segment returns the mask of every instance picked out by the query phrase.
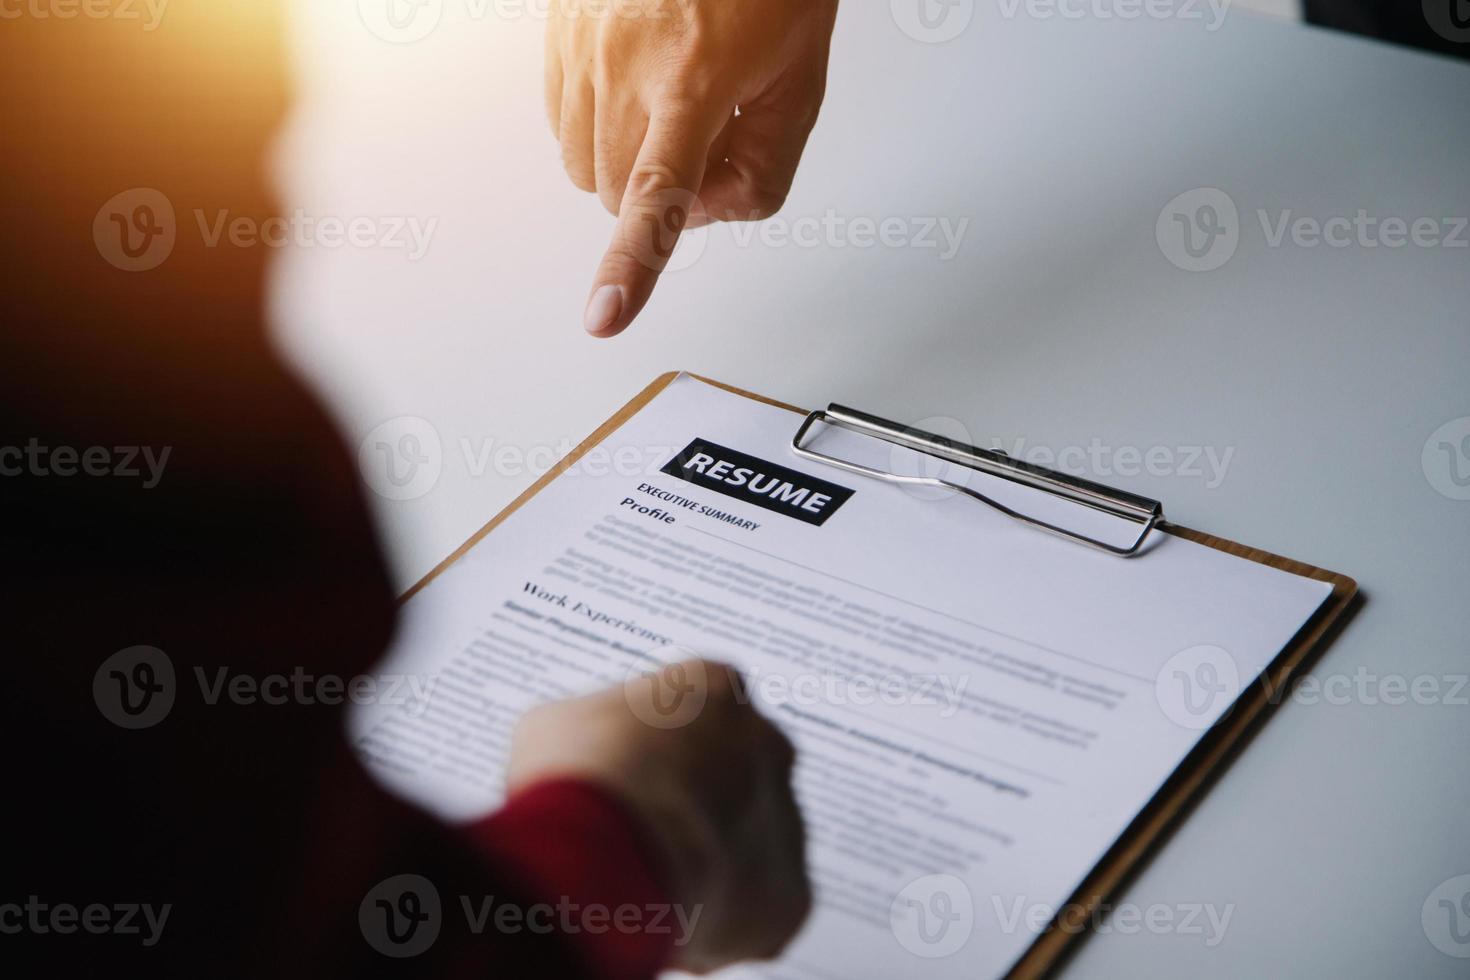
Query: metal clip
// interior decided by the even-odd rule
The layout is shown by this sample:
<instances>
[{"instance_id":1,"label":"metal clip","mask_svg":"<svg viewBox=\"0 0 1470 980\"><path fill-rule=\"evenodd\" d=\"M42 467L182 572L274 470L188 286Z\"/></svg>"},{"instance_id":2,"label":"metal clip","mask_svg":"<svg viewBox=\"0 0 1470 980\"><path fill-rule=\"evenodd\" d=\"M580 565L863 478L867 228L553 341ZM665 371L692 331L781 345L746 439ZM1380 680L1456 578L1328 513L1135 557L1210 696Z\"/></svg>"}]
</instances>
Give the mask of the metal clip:
<instances>
[{"instance_id":1,"label":"metal clip","mask_svg":"<svg viewBox=\"0 0 1470 980\"><path fill-rule=\"evenodd\" d=\"M967 495L1019 521L1125 558L1137 555L1149 533L1163 521L1162 502L1018 460L1001 451L981 449L832 403L827 409L810 412L791 440L796 455L860 475L900 484L942 487ZM1141 525L1140 533L1131 544L1121 546L1024 514L967 486L937 477L903 475L848 461L804 447L803 440L818 422L846 429L1058 496L1086 507Z\"/></svg>"}]
</instances>

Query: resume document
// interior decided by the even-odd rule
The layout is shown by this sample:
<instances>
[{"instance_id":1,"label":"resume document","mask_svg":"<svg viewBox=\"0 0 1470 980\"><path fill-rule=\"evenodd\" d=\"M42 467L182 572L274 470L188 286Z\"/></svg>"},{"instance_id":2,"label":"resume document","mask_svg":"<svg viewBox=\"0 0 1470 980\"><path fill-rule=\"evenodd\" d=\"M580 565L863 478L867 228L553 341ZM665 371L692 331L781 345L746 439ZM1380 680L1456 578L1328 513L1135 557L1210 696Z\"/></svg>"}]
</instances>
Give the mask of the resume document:
<instances>
[{"instance_id":1,"label":"resume document","mask_svg":"<svg viewBox=\"0 0 1470 980\"><path fill-rule=\"evenodd\" d=\"M797 980L855 980L913 975L970 980L1004 975L1188 753L1328 597L1330 586L1157 532L1143 555L1126 560L1035 530L965 497L873 480L798 458L789 447L799 416L681 375L605 439L593 454L556 478L405 603L399 637L380 671L428 678L411 701L361 706L350 719L350 735L370 770L389 788L450 820L472 820L498 805L511 731L528 705L628 682L662 663L703 656L737 665L757 706L789 735L799 750L795 784L808 829L816 907L803 932L778 962L733 969L729 975ZM852 445L888 466L923 466L898 448Z\"/></svg>"}]
</instances>

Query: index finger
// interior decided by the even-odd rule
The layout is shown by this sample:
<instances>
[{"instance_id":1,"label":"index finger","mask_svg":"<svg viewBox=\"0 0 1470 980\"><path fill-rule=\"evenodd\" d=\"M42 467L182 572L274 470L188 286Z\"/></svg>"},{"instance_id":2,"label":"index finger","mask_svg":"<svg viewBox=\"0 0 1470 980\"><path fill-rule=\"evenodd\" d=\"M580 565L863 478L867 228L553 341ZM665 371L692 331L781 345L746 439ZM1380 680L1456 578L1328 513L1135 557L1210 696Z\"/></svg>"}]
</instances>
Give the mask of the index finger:
<instances>
[{"instance_id":1,"label":"index finger","mask_svg":"<svg viewBox=\"0 0 1470 980\"><path fill-rule=\"evenodd\" d=\"M696 192L705 174L708 150L729 113L681 102L655 108L629 179L612 239L599 267L584 316L584 326L593 336L610 337L622 332L644 307L692 215L704 214Z\"/></svg>"}]
</instances>

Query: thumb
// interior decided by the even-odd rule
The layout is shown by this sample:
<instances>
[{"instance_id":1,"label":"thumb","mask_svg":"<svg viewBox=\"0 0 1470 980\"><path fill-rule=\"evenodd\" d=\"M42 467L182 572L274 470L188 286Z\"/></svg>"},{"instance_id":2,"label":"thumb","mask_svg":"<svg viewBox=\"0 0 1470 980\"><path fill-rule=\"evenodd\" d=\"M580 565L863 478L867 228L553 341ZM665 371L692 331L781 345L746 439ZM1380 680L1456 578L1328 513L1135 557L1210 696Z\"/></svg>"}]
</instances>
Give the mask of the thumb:
<instances>
[{"instance_id":1,"label":"thumb","mask_svg":"<svg viewBox=\"0 0 1470 980\"><path fill-rule=\"evenodd\" d=\"M625 329L644 307L691 217L703 220L704 210L695 192L704 178L708 149L728 114L679 108L655 110L630 176L612 239L596 274L584 317L584 326L593 336L612 337Z\"/></svg>"}]
</instances>

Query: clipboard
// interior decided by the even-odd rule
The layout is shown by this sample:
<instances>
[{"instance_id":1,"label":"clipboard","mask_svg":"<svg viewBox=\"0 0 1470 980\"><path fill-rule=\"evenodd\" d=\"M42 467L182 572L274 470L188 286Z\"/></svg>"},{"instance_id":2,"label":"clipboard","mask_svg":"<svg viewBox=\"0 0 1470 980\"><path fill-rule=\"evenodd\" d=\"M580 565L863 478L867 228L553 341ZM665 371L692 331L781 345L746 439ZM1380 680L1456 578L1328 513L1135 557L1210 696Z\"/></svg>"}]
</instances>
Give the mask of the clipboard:
<instances>
[{"instance_id":1,"label":"clipboard","mask_svg":"<svg viewBox=\"0 0 1470 980\"><path fill-rule=\"evenodd\" d=\"M792 451L799 456L872 478L908 482L919 479L948 486L1035 527L1114 554L1120 561L1137 560L1150 533L1169 534L1237 557L1330 584L1330 594L1290 641L1204 735L1074 891L1050 923L1006 974L1007 980L1031 980L1050 974L1083 939L1096 911L1133 876L1203 795L1281 700L1295 676L1327 646L1357 609L1357 582L1347 576L1166 521L1161 502L1017 460L998 451L978 449L838 405L812 412L698 375L688 375L713 387L793 413ZM905 476L853 463L810 449L805 438L817 424L836 425L1064 497L1077 503L1140 525L1135 541L1115 546L1018 512L998 501L939 478ZM505 520L639 412L682 373L675 371L662 374L399 598L405 602L497 528Z\"/></svg>"}]
</instances>

